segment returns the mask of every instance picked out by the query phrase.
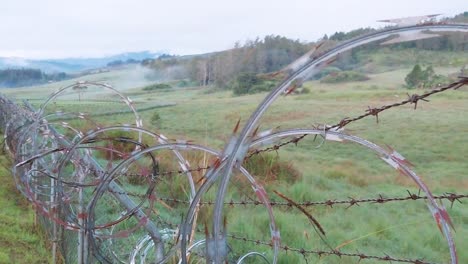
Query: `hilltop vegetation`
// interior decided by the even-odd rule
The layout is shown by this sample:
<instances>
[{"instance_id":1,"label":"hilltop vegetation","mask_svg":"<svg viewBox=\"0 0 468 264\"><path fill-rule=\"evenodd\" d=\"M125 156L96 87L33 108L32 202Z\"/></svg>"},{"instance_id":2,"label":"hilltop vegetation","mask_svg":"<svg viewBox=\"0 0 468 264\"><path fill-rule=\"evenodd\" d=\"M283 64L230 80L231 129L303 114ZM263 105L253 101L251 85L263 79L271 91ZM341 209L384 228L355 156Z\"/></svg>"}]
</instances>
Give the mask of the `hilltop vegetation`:
<instances>
[{"instance_id":1,"label":"hilltop vegetation","mask_svg":"<svg viewBox=\"0 0 468 264\"><path fill-rule=\"evenodd\" d=\"M238 87L239 79L253 74L260 75L267 73L273 73L281 69L320 43L321 47L317 52L317 54L344 41L377 30L372 28L360 28L347 32L337 32L329 36L325 35L316 42L307 43L279 36L271 35L247 41L243 44L235 43L233 49L215 53L190 56L176 56L166 55L154 60L145 60L141 64L153 70L153 75L157 78L165 80L178 79L185 79L203 86L213 86L219 89L233 89L236 95ZM411 67L419 63L437 66L454 66L461 67L468 62L468 47L468 36L464 34L449 34L438 38L432 38L390 45L384 48L377 43L367 45L342 54L338 58L335 64L334 76L328 77L328 81L337 76L345 77L351 81L361 73L374 73L392 70L407 66ZM450 22L468 22L468 11L446 20ZM350 73L346 71L358 71L349 79ZM257 91L264 91L266 87L263 87ZM340 70L345 72L337 74ZM273 77L270 81L276 81ZM360 79L365 79L362 75Z\"/></svg>"},{"instance_id":2,"label":"hilltop vegetation","mask_svg":"<svg viewBox=\"0 0 468 264\"><path fill-rule=\"evenodd\" d=\"M38 69L33 69L23 68L21 69L10 69L0 70L0 87L14 87L29 86L41 84L50 81L59 81L67 79L67 74L63 72L50 74L47 74L42 71Z\"/></svg>"},{"instance_id":3,"label":"hilltop vegetation","mask_svg":"<svg viewBox=\"0 0 468 264\"><path fill-rule=\"evenodd\" d=\"M252 41L248 41L242 45L239 42L234 44L234 48L226 51L190 57L166 56L153 60L144 61L143 65L153 69L156 76L165 79L182 79L186 78L191 80L202 86L213 85L223 89L230 88L231 82L234 79L241 73L253 73L257 74L277 71L305 53L312 47L310 43L304 43L298 40L293 40L279 36L270 35L262 39L258 38Z\"/></svg>"}]
</instances>

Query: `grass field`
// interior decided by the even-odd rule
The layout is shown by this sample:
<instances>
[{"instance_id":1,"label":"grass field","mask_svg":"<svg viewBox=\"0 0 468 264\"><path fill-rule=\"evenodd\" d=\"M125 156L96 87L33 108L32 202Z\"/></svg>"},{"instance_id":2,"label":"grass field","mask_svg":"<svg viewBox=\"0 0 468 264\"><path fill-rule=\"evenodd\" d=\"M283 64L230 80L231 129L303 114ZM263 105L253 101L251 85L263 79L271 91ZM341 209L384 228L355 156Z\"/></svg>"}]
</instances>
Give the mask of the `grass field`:
<instances>
[{"instance_id":1,"label":"grass field","mask_svg":"<svg viewBox=\"0 0 468 264\"><path fill-rule=\"evenodd\" d=\"M5 155L0 155L0 176L2 183L0 187L0 263L20 263L25 264L30 263L41 264L50 262L50 252L47 248L47 243L40 226L35 226L34 221L34 215L31 206L21 194L16 190L14 181L10 174L8 167L10 164Z\"/></svg>"},{"instance_id":2,"label":"grass field","mask_svg":"<svg viewBox=\"0 0 468 264\"><path fill-rule=\"evenodd\" d=\"M414 164L415 168L435 194L441 194L445 192L466 193L468 182L466 175L468 168L468 126L466 115L468 108L468 86L456 91L451 91L429 98L430 102L419 102L417 110L411 105L389 110L379 115L379 123L373 118L368 118L347 126L348 133L362 137L382 146L390 145ZM419 192L411 180L399 174L382 162L376 155L350 143L327 143L319 148L311 136L296 145L289 146L267 155L264 159L271 159L277 155L284 162L300 172L298 177L278 180L261 175L256 175L258 180L266 184L269 194L273 200L282 201L271 191L276 190L298 201L316 201L385 196L407 196L407 189L413 193ZM446 263L449 258L447 247L423 200L383 204L365 204L346 209L346 206L316 207L309 210L325 229L327 244L346 252L384 255ZM231 91L220 91L204 88L175 88L170 91L142 91L141 87L133 88L125 87L125 92L130 93L138 108L157 103L176 103L172 106L145 111L141 113L145 126L172 138L184 138L219 149L225 144L240 117L242 125L266 94L259 94L233 97ZM404 76L410 68L369 75L369 81L340 84L323 84L317 81L305 83L311 93L282 97L271 107L262 119L260 131L268 129L307 128L320 124L334 124L345 118L362 114L368 107L375 107L407 99L407 93L423 94L424 90L408 90L403 88ZM318 238L306 217L296 209L275 207L275 216L281 231L282 243L291 247L311 249L327 249L326 245ZM269 230L266 210L258 207L226 207L229 231L252 239L269 240ZM468 263L468 217L468 203L455 203L452 209L448 201L444 201L455 224L454 236L458 248L460 263ZM77 94L72 94L64 100L58 100L53 107L93 112L118 110L118 104L110 105L87 101L77 101ZM26 90L8 90L7 94L18 99L29 99L36 104L60 84ZM27 248L29 244L21 241L29 241L35 246L41 245L37 237L31 238L33 230L30 225L18 223L18 229L7 228L7 222L0 231L18 235L18 244ZM130 123L131 114L117 114L110 116L94 118L102 125ZM357 259L309 256L308 260L314 263L356 263ZM269 248L231 241L234 251L247 253L252 247L261 252L269 252ZM5 215L5 219L15 222L9 215L21 215L22 219L32 218L32 213L22 204ZM251 188L237 188L240 184L234 184L227 199L252 196ZM280 263L297 263L306 262L300 254L281 252ZM2 186L2 199L14 194L12 178L2 174L5 182L11 182L11 187ZM0 253L0 262L10 257L16 246L4 244ZM156 111L161 118L157 129L148 122ZM42 263L48 253L39 246L38 259L30 262ZM456 67L435 67L436 72L447 73L456 72Z\"/></svg>"}]
</instances>

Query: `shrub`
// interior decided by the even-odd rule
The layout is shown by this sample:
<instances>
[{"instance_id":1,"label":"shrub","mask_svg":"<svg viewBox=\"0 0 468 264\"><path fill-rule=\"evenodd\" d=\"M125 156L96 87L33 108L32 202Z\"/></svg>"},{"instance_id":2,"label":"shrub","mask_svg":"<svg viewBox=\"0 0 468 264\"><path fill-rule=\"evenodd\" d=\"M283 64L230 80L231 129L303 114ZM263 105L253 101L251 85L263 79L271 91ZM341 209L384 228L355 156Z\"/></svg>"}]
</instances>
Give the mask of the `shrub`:
<instances>
[{"instance_id":1,"label":"shrub","mask_svg":"<svg viewBox=\"0 0 468 264\"><path fill-rule=\"evenodd\" d=\"M302 94L306 94L310 93L310 89L306 87L304 87L304 89L303 87L301 91L300 89L300 93Z\"/></svg>"},{"instance_id":2,"label":"shrub","mask_svg":"<svg viewBox=\"0 0 468 264\"><path fill-rule=\"evenodd\" d=\"M407 85L408 88L413 88L417 87L420 83L424 81L424 75L425 75L422 69L419 64L416 64L413 68L411 72L405 77L405 81Z\"/></svg>"},{"instance_id":3,"label":"shrub","mask_svg":"<svg viewBox=\"0 0 468 264\"><path fill-rule=\"evenodd\" d=\"M99 137L106 139L101 142L105 148L101 150L98 150L97 156L104 159L109 161L122 159L124 156L129 154L134 151L138 146L134 143L139 140L127 132L119 130L109 131ZM123 156L120 155L122 152ZM115 140L108 140L113 139Z\"/></svg>"},{"instance_id":4,"label":"shrub","mask_svg":"<svg viewBox=\"0 0 468 264\"><path fill-rule=\"evenodd\" d=\"M416 64L411 71L405 78L406 85L408 89L416 88L418 87L425 88L437 86L441 85L441 84L449 82L449 78L440 74L436 74L432 66L428 66L424 71L420 65Z\"/></svg>"},{"instance_id":5,"label":"shrub","mask_svg":"<svg viewBox=\"0 0 468 264\"><path fill-rule=\"evenodd\" d=\"M438 74L435 74L431 79L427 81L424 85L425 88L433 87L437 87L450 82L450 79L446 76Z\"/></svg>"},{"instance_id":6,"label":"shrub","mask_svg":"<svg viewBox=\"0 0 468 264\"><path fill-rule=\"evenodd\" d=\"M154 84L146 86L142 89L145 91L159 90L163 89L171 89L172 87L171 85L164 83L157 83L159 84Z\"/></svg>"},{"instance_id":7,"label":"shrub","mask_svg":"<svg viewBox=\"0 0 468 264\"><path fill-rule=\"evenodd\" d=\"M157 127L161 127L161 118L158 112L154 112L151 117L150 119L150 123L154 126Z\"/></svg>"},{"instance_id":8,"label":"shrub","mask_svg":"<svg viewBox=\"0 0 468 264\"><path fill-rule=\"evenodd\" d=\"M370 79L370 78L363 74L358 72L352 71L342 71L340 72L333 72L321 79L320 82L325 83L338 83L356 81L365 81Z\"/></svg>"},{"instance_id":9,"label":"shrub","mask_svg":"<svg viewBox=\"0 0 468 264\"><path fill-rule=\"evenodd\" d=\"M185 80L181 80L176 83L176 87L186 87L191 86L191 83L189 81Z\"/></svg>"},{"instance_id":10,"label":"shrub","mask_svg":"<svg viewBox=\"0 0 468 264\"><path fill-rule=\"evenodd\" d=\"M259 93L260 92L270 91L275 87L275 83L274 82L270 82L262 81L260 83L252 86L248 91L249 94Z\"/></svg>"},{"instance_id":11,"label":"shrub","mask_svg":"<svg viewBox=\"0 0 468 264\"><path fill-rule=\"evenodd\" d=\"M260 78L254 73L248 72L250 73L242 73L237 76L233 81L231 86L235 95L252 94L261 92L270 91L276 86L276 82L273 80L267 80Z\"/></svg>"},{"instance_id":12,"label":"shrub","mask_svg":"<svg viewBox=\"0 0 468 264\"><path fill-rule=\"evenodd\" d=\"M237 95L248 94L250 89L253 87L251 86L257 85L261 83L261 80L257 77L255 73L249 72L247 73L242 73L237 76L233 81L233 83L231 86L235 95Z\"/></svg>"},{"instance_id":13,"label":"shrub","mask_svg":"<svg viewBox=\"0 0 468 264\"><path fill-rule=\"evenodd\" d=\"M301 172L296 169L291 162L281 161L279 156L274 154L264 154L260 155L255 155L250 158L243 163L244 167L258 179L263 183L276 182L287 182L292 183L298 181L302 176Z\"/></svg>"},{"instance_id":14,"label":"shrub","mask_svg":"<svg viewBox=\"0 0 468 264\"><path fill-rule=\"evenodd\" d=\"M341 69L337 67L334 67L330 66L325 68L313 76L313 79L318 80L329 75L333 73L341 72Z\"/></svg>"}]
</instances>

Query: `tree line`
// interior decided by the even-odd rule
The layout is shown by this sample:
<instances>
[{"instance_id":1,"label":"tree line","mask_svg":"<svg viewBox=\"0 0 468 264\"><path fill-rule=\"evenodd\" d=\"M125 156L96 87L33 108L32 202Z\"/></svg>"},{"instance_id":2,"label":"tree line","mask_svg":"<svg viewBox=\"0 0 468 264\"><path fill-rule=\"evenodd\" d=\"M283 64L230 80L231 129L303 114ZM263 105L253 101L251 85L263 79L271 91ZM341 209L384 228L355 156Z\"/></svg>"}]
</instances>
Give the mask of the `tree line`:
<instances>
[{"instance_id":1,"label":"tree line","mask_svg":"<svg viewBox=\"0 0 468 264\"><path fill-rule=\"evenodd\" d=\"M9 87L7 88L17 87L37 85L51 81L58 81L63 80L68 78L66 73L62 72L47 74L39 69L21 68L23 69L8 69L0 70L0 87Z\"/></svg>"},{"instance_id":2,"label":"tree line","mask_svg":"<svg viewBox=\"0 0 468 264\"><path fill-rule=\"evenodd\" d=\"M232 49L220 52L195 56L184 57L172 56L166 55L155 60L146 60L142 62L143 65L155 70L155 77L174 79L180 79L187 78L201 86L214 85L220 88L231 88L233 80L239 75L246 73L253 73L257 74L273 72L281 69L311 49L312 44L286 38L281 36L269 35L262 39L258 38L248 41L243 44L237 42Z\"/></svg>"},{"instance_id":3,"label":"tree line","mask_svg":"<svg viewBox=\"0 0 468 264\"><path fill-rule=\"evenodd\" d=\"M370 33L376 30L372 28L360 28L347 32L336 32L329 36L325 35L315 43L307 43L276 35L271 35L248 41L243 44L236 42L233 48L225 51L201 55L185 56L164 55L156 59L143 60L141 64L154 70L153 77L162 80L186 79L195 85L206 86L211 85L225 89L239 89L239 83L252 83L257 86L257 90L262 90L273 85L263 83L253 76L278 71L311 49L314 44L321 43L323 49L333 46L340 42L365 34ZM443 37L419 40L391 45L389 49L397 50L406 49L418 49L442 51L468 51L468 34L450 34ZM361 56L363 52L370 53L377 51L380 47L377 42L363 47L357 48L346 54L342 54L335 65L342 70L349 70L354 66L362 64L365 56ZM468 11L449 19L448 22L468 22Z\"/></svg>"}]
</instances>

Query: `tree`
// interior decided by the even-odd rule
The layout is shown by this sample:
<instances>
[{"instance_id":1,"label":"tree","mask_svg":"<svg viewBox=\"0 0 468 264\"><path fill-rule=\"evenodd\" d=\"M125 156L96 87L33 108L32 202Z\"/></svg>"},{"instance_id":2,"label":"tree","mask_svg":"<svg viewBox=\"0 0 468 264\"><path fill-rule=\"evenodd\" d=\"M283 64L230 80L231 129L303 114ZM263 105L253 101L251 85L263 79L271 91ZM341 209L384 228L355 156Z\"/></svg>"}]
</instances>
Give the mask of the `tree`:
<instances>
[{"instance_id":1,"label":"tree","mask_svg":"<svg viewBox=\"0 0 468 264\"><path fill-rule=\"evenodd\" d=\"M428 87L439 86L449 81L449 78L447 76L436 74L432 66L428 66L425 70L418 65L415 65L410 73L406 76L405 80L408 88L423 87Z\"/></svg>"},{"instance_id":2,"label":"tree","mask_svg":"<svg viewBox=\"0 0 468 264\"><path fill-rule=\"evenodd\" d=\"M249 90L256 84L258 84L259 80L255 73L249 72L247 73L242 73L237 76L233 84L233 91L235 95L240 95L249 93Z\"/></svg>"},{"instance_id":3,"label":"tree","mask_svg":"<svg viewBox=\"0 0 468 264\"><path fill-rule=\"evenodd\" d=\"M435 72L432 66L428 66L423 72L423 81L427 81L431 79L435 74Z\"/></svg>"},{"instance_id":4,"label":"tree","mask_svg":"<svg viewBox=\"0 0 468 264\"><path fill-rule=\"evenodd\" d=\"M200 55L189 57L176 57L160 58L150 61L143 61L142 65L152 68L154 71L153 75L162 79L169 79L175 76L169 75L167 69L176 67L185 70L181 71L186 75L181 75L179 79L190 79L191 81L199 83L200 86L216 85L217 87L226 89L231 88L236 79L241 73L248 72L259 74L277 71L283 68L293 61L301 56L311 48L310 44L304 43L298 40L294 40L279 36L273 35L269 35L262 39L258 38L247 41L243 44L237 42L232 49L226 51Z\"/></svg>"},{"instance_id":5,"label":"tree","mask_svg":"<svg viewBox=\"0 0 468 264\"><path fill-rule=\"evenodd\" d=\"M424 77L425 73L422 70L420 65L418 64L416 64L413 68L411 72L405 77L405 81L409 89L410 88L414 88L418 86L423 80L424 82Z\"/></svg>"},{"instance_id":6,"label":"tree","mask_svg":"<svg viewBox=\"0 0 468 264\"><path fill-rule=\"evenodd\" d=\"M10 69L0 70L0 87L4 86L5 87L11 87L28 86L43 83L47 81L50 77L38 69L33 69L23 68L21 69Z\"/></svg>"},{"instance_id":7,"label":"tree","mask_svg":"<svg viewBox=\"0 0 468 264\"><path fill-rule=\"evenodd\" d=\"M81 101L81 93L88 88L87 87L87 86L79 84L75 85L72 89L78 92L79 97L79 101Z\"/></svg>"}]
</instances>

